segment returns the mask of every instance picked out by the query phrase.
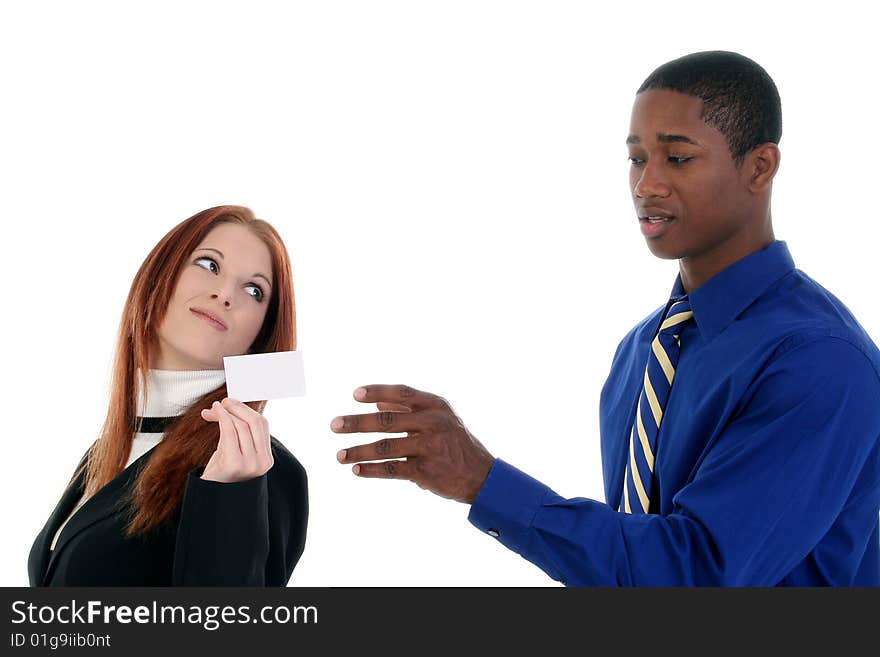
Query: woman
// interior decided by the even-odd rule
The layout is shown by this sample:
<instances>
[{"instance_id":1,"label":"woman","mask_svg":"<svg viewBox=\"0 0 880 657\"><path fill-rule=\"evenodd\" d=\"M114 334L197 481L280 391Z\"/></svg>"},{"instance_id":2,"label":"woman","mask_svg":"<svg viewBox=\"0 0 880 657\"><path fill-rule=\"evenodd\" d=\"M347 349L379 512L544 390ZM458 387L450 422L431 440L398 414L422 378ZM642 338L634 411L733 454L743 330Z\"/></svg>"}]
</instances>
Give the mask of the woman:
<instances>
[{"instance_id":1,"label":"woman","mask_svg":"<svg viewBox=\"0 0 880 657\"><path fill-rule=\"evenodd\" d=\"M285 586L304 548L308 510L306 473L297 460L269 431L263 412L266 401L244 403L226 397L223 356L296 349L294 296L288 254L276 230L245 207L223 206L202 211L173 228L154 248L136 274L123 312L113 370L110 403L102 432L81 461L61 499L31 548L28 564L30 586Z\"/></svg>"}]
</instances>

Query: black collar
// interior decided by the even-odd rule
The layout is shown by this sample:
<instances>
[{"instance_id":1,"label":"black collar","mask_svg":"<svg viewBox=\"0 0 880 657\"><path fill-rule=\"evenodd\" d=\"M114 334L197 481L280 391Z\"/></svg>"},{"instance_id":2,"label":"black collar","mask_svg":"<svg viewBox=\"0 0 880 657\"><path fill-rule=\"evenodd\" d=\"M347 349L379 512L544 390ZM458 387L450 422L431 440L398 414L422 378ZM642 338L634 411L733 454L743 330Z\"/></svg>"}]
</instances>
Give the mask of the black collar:
<instances>
[{"instance_id":1,"label":"black collar","mask_svg":"<svg viewBox=\"0 0 880 657\"><path fill-rule=\"evenodd\" d=\"M180 416L162 417L143 417L137 416L135 420L134 430L137 431L137 424L140 419L142 422L140 432L145 433L164 433L169 425L173 423Z\"/></svg>"}]
</instances>

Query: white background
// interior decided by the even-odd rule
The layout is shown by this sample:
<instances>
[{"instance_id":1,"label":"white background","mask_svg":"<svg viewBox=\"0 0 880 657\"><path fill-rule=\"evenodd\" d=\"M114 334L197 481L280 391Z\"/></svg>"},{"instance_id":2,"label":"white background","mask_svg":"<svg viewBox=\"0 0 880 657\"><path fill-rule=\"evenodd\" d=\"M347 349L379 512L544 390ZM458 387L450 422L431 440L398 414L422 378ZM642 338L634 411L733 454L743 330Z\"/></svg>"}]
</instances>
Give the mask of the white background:
<instances>
[{"instance_id":1,"label":"white background","mask_svg":"<svg viewBox=\"0 0 880 657\"><path fill-rule=\"evenodd\" d=\"M266 412L272 432L296 454L309 472L311 515L306 549L290 583L295 586L430 585L555 585L545 574L467 523L467 506L433 496L408 482L358 479L333 456L353 440L330 433L329 422L337 414L369 411L350 397L358 384L402 382L441 394L491 452L522 468L564 495L604 499L598 439L598 397L615 348L629 328L667 299L678 265L652 257L639 231L629 196L626 137L635 90L656 66L692 51L735 49L759 62L776 81L783 101L782 163L773 190L775 237L786 240L798 266L842 299L876 340L880 334L880 312L876 300L877 189L875 24L856 3L834 2L834 11L782 3L629 2L617 8L586 2L222 2L5 3L0 11L0 183L2 187L2 478L4 539L0 544L0 585L27 585L27 554L80 457L97 435L107 408L110 363L120 315L133 276L152 246L175 224L207 206L245 204L278 228L291 254L309 396L271 401Z\"/></svg>"}]
</instances>

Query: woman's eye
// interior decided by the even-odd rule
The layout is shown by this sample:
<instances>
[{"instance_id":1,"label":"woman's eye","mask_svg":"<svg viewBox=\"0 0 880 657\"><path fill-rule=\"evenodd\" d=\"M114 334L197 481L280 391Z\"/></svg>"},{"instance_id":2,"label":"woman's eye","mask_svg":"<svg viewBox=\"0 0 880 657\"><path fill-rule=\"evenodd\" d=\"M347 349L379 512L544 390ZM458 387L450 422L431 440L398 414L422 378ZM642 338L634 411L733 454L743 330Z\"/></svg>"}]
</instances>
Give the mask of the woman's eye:
<instances>
[{"instance_id":1,"label":"woman's eye","mask_svg":"<svg viewBox=\"0 0 880 657\"><path fill-rule=\"evenodd\" d=\"M209 257L200 257L195 260L193 264L199 264L197 265L216 274L219 270L216 261ZM249 295L259 302L262 302L264 295L262 288L256 284L249 284L245 287L254 289L256 293L249 293ZM210 263L206 266L199 263L204 262Z\"/></svg>"},{"instance_id":2,"label":"woman's eye","mask_svg":"<svg viewBox=\"0 0 880 657\"><path fill-rule=\"evenodd\" d=\"M202 261L207 261L216 268L217 266L216 262L212 258L208 257L200 257L194 263L198 263ZM211 268L210 266L206 267L199 265L201 267L207 269L211 271L217 271Z\"/></svg>"}]
</instances>

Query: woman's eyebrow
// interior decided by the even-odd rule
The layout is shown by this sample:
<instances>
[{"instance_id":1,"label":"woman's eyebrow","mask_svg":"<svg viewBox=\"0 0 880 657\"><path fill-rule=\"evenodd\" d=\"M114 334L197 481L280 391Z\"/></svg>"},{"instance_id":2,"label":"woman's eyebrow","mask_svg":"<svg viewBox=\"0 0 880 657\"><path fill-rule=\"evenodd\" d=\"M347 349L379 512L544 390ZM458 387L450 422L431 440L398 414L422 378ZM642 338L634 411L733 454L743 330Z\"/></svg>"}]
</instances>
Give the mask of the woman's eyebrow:
<instances>
[{"instance_id":1,"label":"woman's eyebrow","mask_svg":"<svg viewBox=\"0 0 880 657\"><path fill-rule=\"evenodd\" d=\"M215 248L209 247L199 247L195 251L204 250L212 251L218 254L221 259L224 259L223 253L219 250ZM271 289L272 285L268 278L264 274L256 273L251 276L257 277L261 277L266 281Z\"/></svg>"}]
</instances>

